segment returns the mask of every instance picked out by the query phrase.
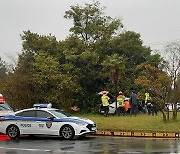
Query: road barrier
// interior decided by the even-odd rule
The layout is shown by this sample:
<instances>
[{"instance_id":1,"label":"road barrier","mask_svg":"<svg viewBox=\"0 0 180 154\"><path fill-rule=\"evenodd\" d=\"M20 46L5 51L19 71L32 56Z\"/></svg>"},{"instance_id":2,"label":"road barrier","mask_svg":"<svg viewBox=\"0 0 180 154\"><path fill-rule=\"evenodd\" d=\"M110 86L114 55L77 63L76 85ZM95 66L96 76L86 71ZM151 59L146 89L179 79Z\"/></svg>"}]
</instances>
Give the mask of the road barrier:
<instances>
[{"instance_id":1,"label":"road barrier","mask_svg":"<svg viewBox=\"0 0 180 154\"><path fill-rule=\"evenodd\" d=\"M96 133L96 135L109 136L113 136L128 137L144 137L159 138L180 138L180 133L167 133L161 132L163 133L159 132L140 132L128 131L130 132L122 131L102 131L98 130Z\"/></svg>"}]
</instances>

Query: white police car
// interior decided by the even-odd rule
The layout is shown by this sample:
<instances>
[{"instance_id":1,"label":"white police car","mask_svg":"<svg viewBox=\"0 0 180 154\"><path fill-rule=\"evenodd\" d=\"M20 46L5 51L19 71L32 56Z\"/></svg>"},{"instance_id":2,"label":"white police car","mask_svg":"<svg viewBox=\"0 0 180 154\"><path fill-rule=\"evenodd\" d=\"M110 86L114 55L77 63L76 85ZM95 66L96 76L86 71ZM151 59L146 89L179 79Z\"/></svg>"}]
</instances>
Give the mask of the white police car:
<instances>
[{"instance_id":1,"label":"white police car","mask_svg":"<svg viewBox=\"0 0 180 154\"><path fill-rule=\"evenodd\" d=\"M6 134L11 138L13 139L17 138L21 135L25 134L30 135L53 135L60 136L65 139L71 139L75 137L73 136L83 136L87 134L95 133L96 131L96 124L92 121L88 119L84 119L82 118L69 116L63 112L57 109L53 108L51 108L51 104L34 104L34 108L31 108L22 110L15 112L15 116L11 115L5 116L0 118L0 132Z\"/></svg>"},{"instance_id":2,"label":"white police car","mask_svg":"<svg viewBox=\"0 0 180 154\"><path fill-rule=\"evenodd\" d=\"M14 112L10 106L6 103L5 99L1 93L0 96L0 117L8 115L14 115Z\"/></svg>"}]
</instances>

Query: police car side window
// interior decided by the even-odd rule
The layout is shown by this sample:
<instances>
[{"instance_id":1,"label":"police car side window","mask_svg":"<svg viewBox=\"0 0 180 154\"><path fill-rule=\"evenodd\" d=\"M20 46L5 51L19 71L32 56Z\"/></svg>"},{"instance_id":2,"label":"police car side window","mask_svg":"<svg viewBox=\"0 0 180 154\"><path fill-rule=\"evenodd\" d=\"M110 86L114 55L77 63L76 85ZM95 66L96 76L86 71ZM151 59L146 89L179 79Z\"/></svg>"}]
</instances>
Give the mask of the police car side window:
<instances>
[{"instance_id":1,"label":"police car side window","mask_svg":"<svg viewBox=\"0 0 180 154\"><path fill-rule=\"evenodd\" d=\"M45 118L49 117L53 116L47 112L43 111L37 111L37 117Z\"/></svg>"},{"instance_id":2,"label":"police car side window","mask_svg":"<svg viewBox=\"0 0 180 154\"><path fill-rule=\"evenodd\" d=\"M25 111L23 112L22 112L21 116L26 117L35 117L36 116L35 112L36 114L36 111Z\"/></svg>"},{"instance_id":3,"label":"police car side window","mask_svg":"<svg viewBox=\"0 0 180 154\"><path fill-rule=\"evenodd\" d=\"M15 114L17 116L22 116L22 112Z\"/></svg>"}]
</instances>

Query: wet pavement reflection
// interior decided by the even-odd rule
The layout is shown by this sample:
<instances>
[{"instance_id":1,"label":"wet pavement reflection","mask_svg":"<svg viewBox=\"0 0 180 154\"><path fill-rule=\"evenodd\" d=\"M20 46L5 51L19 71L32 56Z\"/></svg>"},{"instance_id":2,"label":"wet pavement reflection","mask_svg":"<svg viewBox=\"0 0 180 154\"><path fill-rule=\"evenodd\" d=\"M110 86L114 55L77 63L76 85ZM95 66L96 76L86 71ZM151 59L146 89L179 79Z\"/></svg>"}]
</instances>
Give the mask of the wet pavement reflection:
<instances>
[{"instance_id":1,"label":"wet pavement reflection","mask_svg":"<svg viewBox=\"0 0 180 154\"><path fill-rule=\"evenodd\" d=\"M1 141L0 144L0 154L35 154L56 153L54 154L63 153L69 153L88 154L92 153L101 154L124 153L148 153L146 154L154 153L158 154L163 153L180 153L180 140L178 139L167 139L135 138L114 137L96 136L90 136L82 139L64 140L60 139L62 138L54 137L33 137L35 138L27 137L21 137L20 139L14 140L9 140Z\"/></svg>"}]
</instances>

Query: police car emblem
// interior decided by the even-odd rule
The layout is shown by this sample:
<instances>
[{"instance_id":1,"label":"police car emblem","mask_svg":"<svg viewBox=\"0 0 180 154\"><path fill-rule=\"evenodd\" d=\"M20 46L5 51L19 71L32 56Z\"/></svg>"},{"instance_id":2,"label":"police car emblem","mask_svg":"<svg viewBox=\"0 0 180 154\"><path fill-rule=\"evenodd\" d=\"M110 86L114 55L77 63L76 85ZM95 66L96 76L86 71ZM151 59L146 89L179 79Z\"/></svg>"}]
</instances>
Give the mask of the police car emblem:
<instances>
[{"instance_id":1,"label":"police car emblem","mask_svg":"<svg viewBox=\"0 0 180 154\"><path fill-rule=\"evenodd\" d=\"M46 122L47 129L48 127L49 129L52 125L52 122Z\"/></svg>"}]
</instances>

